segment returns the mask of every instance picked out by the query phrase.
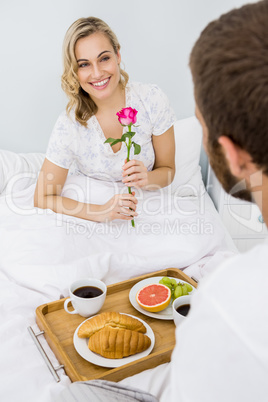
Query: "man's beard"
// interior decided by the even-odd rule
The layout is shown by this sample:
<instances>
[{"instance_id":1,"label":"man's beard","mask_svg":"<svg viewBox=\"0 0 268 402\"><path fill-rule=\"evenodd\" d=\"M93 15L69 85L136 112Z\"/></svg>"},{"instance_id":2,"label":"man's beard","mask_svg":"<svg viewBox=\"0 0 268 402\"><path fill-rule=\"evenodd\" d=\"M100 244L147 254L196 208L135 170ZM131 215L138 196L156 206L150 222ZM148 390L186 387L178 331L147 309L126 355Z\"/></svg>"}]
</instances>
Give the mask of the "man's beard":
<instances>
[{"instance_id":1,"label":"man's beard","mask_svg":"<svg viewBox=\"0 0 268 402\"><path fill-rule=\"evenodd\" d=\"M225 191L233 197L241 199L246 201L253 202L251 192L245 188L246 186L244 182L240 180L233 176L230 170L224 154L220 145L221 144L212 145L208 144L208 155L210 164L215 174Z\"/></svg>"}]
</instances>

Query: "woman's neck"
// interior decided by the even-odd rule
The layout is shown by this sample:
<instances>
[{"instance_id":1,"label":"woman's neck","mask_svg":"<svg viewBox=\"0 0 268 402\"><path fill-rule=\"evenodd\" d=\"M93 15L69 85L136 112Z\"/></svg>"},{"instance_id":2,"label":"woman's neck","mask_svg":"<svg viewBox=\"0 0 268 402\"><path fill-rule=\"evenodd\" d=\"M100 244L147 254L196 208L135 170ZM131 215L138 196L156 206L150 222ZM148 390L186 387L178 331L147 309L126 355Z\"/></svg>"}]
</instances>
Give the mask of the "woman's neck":
<instances>
[{"instance_id":1,"label":"woman's neck","mask_svg":"<svg viewBox=\"0 0 268 402\"><path fill-rule=\"evenodd\" d=\"M123 88L119 85L118 84L117 90L112 96L106 99L100 100L94 100L98 108L98 113L97 111L96 115L105 113L108 111L114 110L119 111L126 106L125 103L125 89L121 89Z\"/></svg>"}]
</instances>

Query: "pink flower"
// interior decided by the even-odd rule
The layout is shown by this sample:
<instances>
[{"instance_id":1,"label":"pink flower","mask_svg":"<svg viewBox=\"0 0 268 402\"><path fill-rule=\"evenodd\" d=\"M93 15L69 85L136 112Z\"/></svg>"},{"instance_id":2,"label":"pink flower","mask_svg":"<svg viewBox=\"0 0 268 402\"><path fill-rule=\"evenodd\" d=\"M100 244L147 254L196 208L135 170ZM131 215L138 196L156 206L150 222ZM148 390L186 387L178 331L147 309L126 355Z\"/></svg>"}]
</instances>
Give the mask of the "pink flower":
<instances>
[{"instance_id":1,"label":"pink flower","mask_svg":"<svg viewBox=\"0 0 268 402\"><path fill-rule=\"evenodd\" d=\"M118 116L119 123L124 126L127 126L132 125L136 123L137 119L136 114L137 116L138 111L130 107L126 108L124 108L119 112L115 114Z\"/></svg>"}]
</instances>

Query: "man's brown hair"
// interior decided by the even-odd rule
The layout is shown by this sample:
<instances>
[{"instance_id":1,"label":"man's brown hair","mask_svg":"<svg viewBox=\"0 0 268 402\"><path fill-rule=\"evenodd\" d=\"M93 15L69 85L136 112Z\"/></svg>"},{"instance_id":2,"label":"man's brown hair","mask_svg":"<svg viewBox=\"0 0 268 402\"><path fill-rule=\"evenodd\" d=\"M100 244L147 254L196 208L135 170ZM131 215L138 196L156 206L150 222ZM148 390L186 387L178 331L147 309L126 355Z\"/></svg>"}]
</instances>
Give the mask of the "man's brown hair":
<instances>
[{"instance_id":1,"label":"man's brown hair","mask_svg":"<svg viewBox=\"0 0 268 402\"><path fill-rule=\"evenodd\" d=\"M239 9L235 9L223 15L219 19L212 22L204 29L194 46L190 58L190 67L192 72L195 89L195 96L198 107L206 123L209 133L209 144L217 147L218 138L222 135L228 136L232 141L250 154L254 163L262 169L268 175L268 1L264 0L257 3L247 4Z\"/></svg>"}]
</instances>

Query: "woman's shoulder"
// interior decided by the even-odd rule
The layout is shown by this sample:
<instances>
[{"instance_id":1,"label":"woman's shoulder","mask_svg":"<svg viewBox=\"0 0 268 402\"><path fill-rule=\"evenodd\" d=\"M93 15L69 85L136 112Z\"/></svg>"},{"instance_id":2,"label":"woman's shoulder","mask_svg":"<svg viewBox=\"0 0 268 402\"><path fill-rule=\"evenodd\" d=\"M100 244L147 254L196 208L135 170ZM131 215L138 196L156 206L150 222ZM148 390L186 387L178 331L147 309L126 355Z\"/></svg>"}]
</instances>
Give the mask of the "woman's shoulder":
<instances>
[{"instance_id":1,"label":"woman's shoulder","mask_svg":"<svg viewBox=\"0 0 268 402\"><path fill-rule=\"evenodd\" d=\"M66 109L62 111L58 117L56 124L59 125L64 125L70 127L77 127L75 128L83 127L76 119L75 112L74 108L68 111Z\"/></svg>"},{"instance_id":2,"label":"woman's shoulder","mask_svg":"<svg viewBox=\"0 0 268 402\"><path fill-rule=\"evenodd\" d=\"M153 83L132 82L131 82L128 85L130 89L138 93L142 93L146 94L147 93L158 92L162 92L162 91L158 85Z\"/></svg>"},{"instance_id":3,"label":"woman's shoulder","mask_svg":"<svg viewBox=\"0 0 268 402\"><path fill-rule=\"evenodd\" d=\"M157 84L150 83L146 84L138 82L134 82L130 84L132 100L133 98L137 101L142 103L147 111L151 113L158 113L160 109L166 111L171 109L171 105L167 96Z\"/></svg>"},{"instance_id":4,"label":"woman's shoulder","mask_svg":"<svg viewBox=\"0 0 268 402\"><path fill-rule=\"evenodd\" d=\"M131 92L133 93L142 100L151 103L152 101L158 103L167 102L167 97L163 90L156 84L152 83L151 83L132 82L128 84Z\"/></svg>"},{"instance_id":5,"label":"woman's shoulder","mask_svg":"<svg viewBox=\"0 0 268 402\"><path fill-rule=\"evenodd\" d=\"M73 120L74 115L73 111L67 112L67 110L65 109L63 110L62 111L58 116L57 121L58 122L65 122L72 123L74 119Z\"/></svg>"}]
</instances>

